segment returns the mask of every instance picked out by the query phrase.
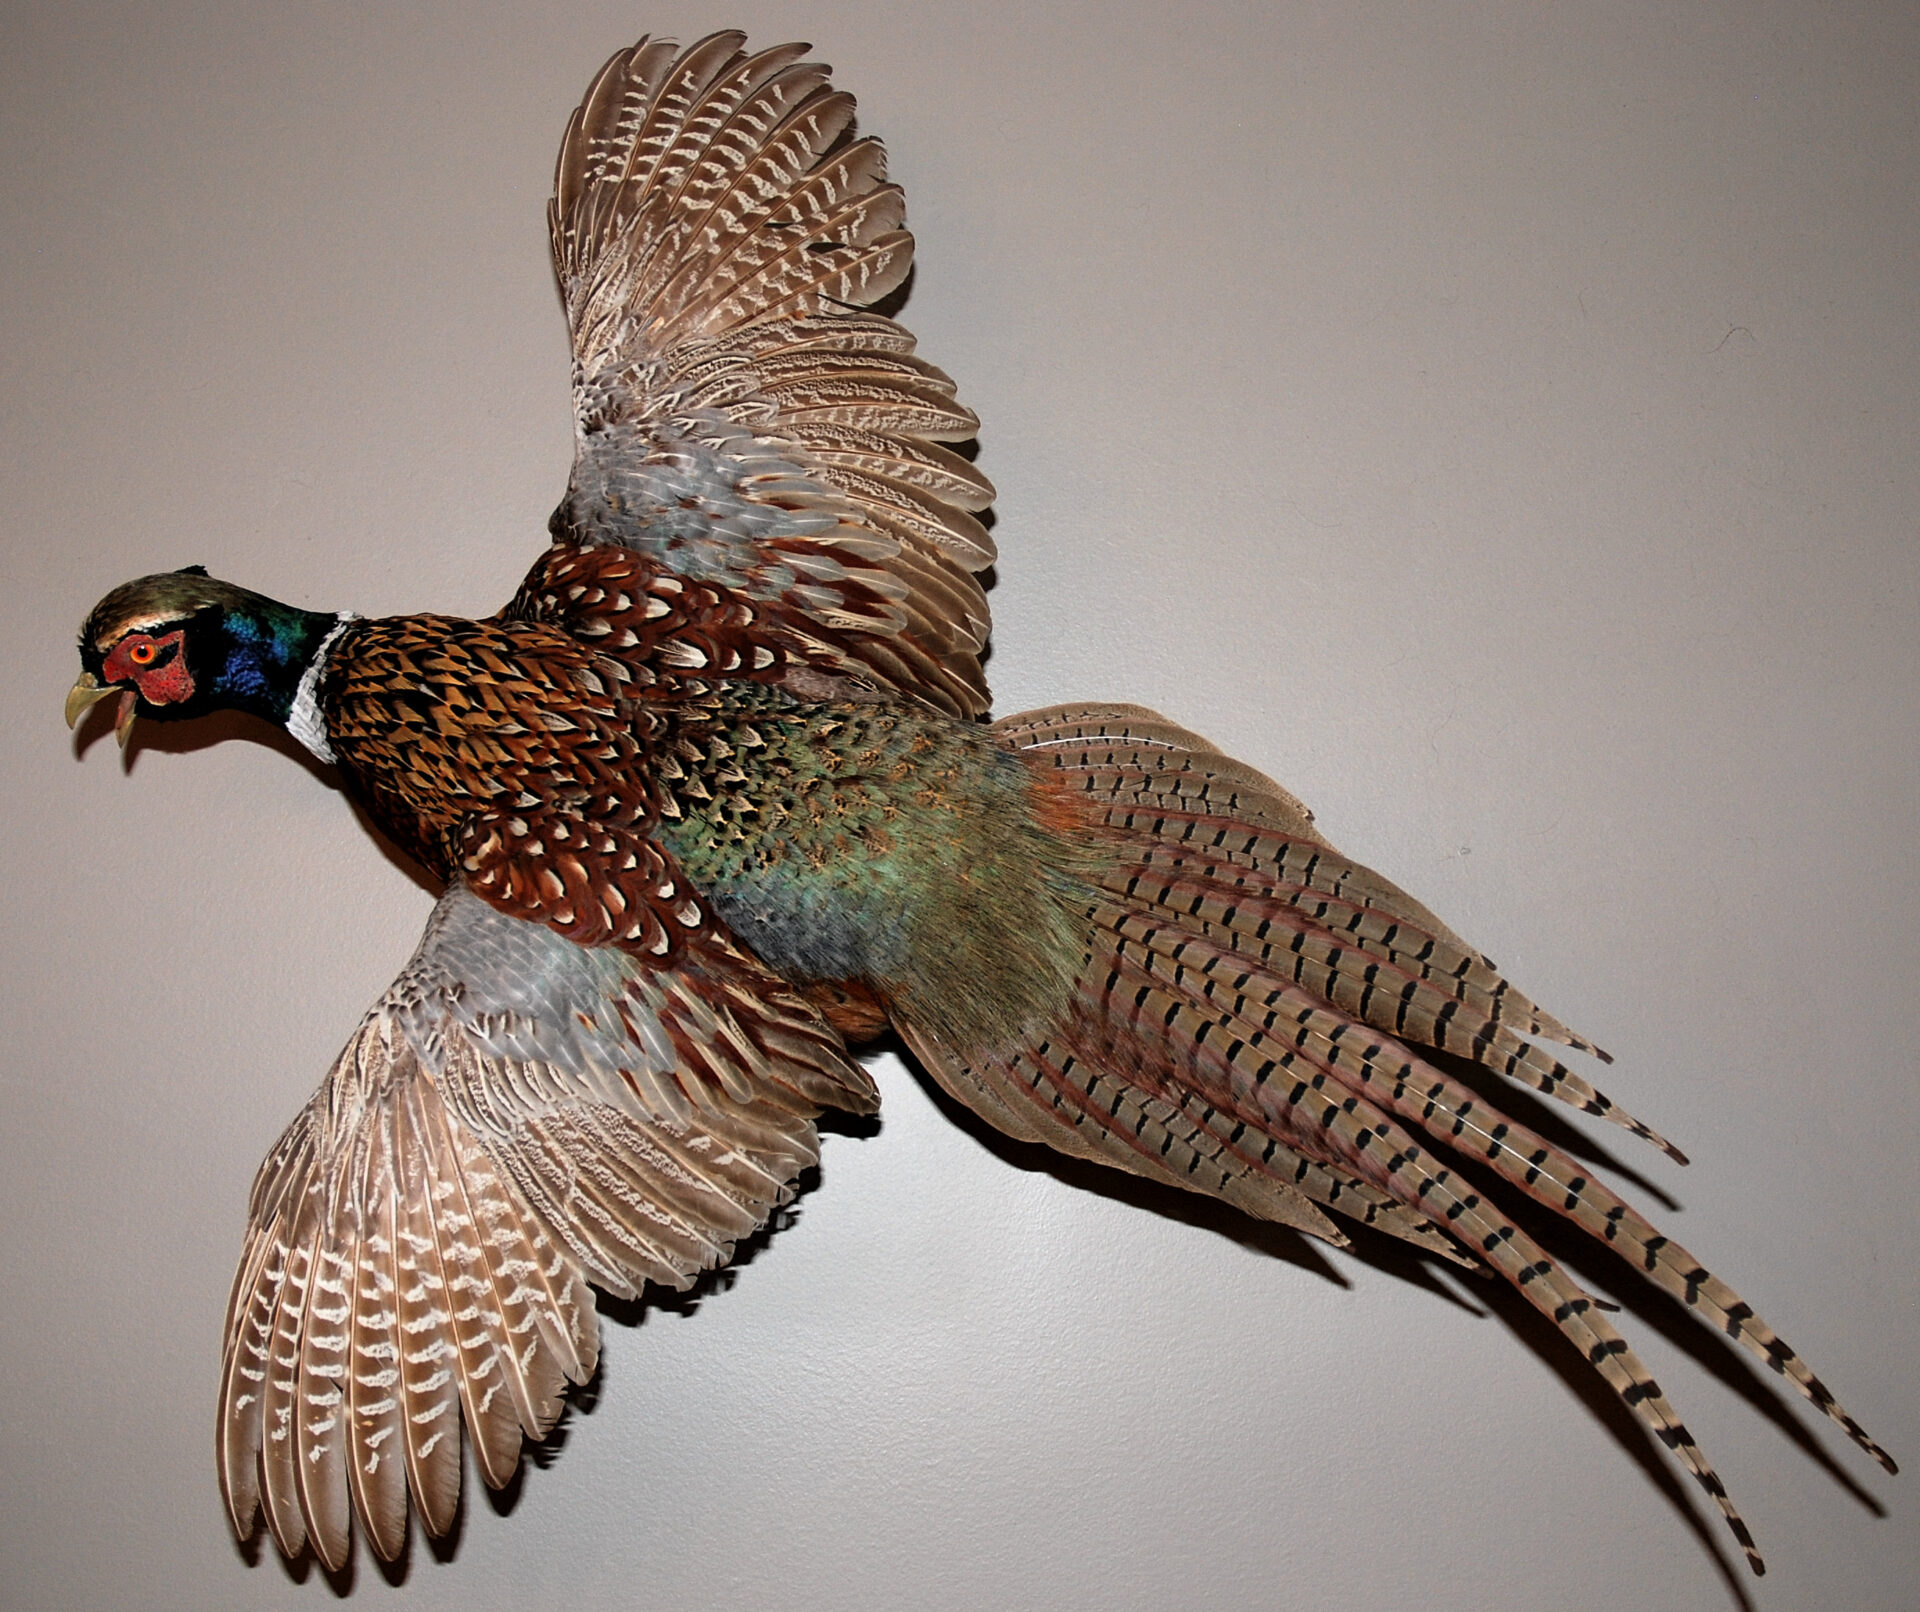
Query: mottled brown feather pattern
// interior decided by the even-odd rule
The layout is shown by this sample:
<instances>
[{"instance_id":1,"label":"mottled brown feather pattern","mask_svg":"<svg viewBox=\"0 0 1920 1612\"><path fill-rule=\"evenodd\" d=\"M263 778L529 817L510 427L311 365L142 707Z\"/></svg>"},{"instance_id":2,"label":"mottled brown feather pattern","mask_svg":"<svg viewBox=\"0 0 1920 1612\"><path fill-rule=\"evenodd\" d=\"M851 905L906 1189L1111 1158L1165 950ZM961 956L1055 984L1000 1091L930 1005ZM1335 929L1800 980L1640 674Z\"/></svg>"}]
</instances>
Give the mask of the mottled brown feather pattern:
<instances>
[{"instance_id":1,"label":"mottled brown feather pattern","mask_svg":"<svg viewBox=\"0 0 1920 1612\"><path fill-rule=\"evenodd\" d=\"M627 822L646 822L651 814L632 717L616 698L617 677L580 641L539 625L414 616L356 623L331 658L323 695L332 747L383 828L443 878L452 876L463 825L477 812L564 800L588 803Z\"/></svg>"}]
</instances>

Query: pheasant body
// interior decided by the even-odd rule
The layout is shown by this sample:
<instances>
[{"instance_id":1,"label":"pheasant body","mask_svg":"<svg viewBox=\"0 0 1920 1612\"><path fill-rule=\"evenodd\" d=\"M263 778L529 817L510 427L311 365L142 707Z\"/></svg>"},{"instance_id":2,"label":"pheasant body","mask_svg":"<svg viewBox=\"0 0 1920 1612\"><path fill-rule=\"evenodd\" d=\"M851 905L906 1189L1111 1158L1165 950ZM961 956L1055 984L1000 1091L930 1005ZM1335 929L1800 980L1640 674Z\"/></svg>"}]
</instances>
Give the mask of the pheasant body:
<instances>
[{"instance_id":1,"label":"pheasant body","mask_svg":"<svg viewBox=\"0 0 1920 1612\"><path fill-rule=\"evenodd\" d=\"M556 919L572 937L644 942L688 926L687 900L705 900L759 957L793 982L858 984L971 1045L1006 1037L1059 1006L1084 948L1063 892L1078 856L1061 830L1074 826L1069 806L984 730L892 701L806 702L772 683L654 673L634 650L597 653L546 623L423 616L355 622L333 649L321 685L329 746L384 829L443 879L465 874L481 894L514 890L512 909ZM626 937L636 871L623 865L646 834L649 906L666 908L673 922ZM530 865L556 850L579 868L579 899L541 885Z\"/></svg>"},{"instance_id":2,"label":"pheasant body","mask_svg":"<svg viewBox=\"0 0 1920 1612\"><path fill-rule=\"evenodd\" d=\"M189 569L122 585L88 615L68 718L117 693L119 728L236 708L285 726L325 760L380 826L446 887L417 952L259 1171L229 1312L219 1420L220 1482L243 1537L262 1509L282 1551L344 1563L355 1517L380 1556L403 1550L410 1504L434 1535L453 1524L463 1427L488 1482L502 1484L596 1358L591 1284L624 1295L723 1263L816 1158L820 1109L871 1110L878 1096L847 1046L893 1029L946 1091L1005 1133L1206 1195L1340 1243L1335 1213L1512 1281L1700 1481L1759 1570L1748 1529L1660 1388L1588 1294L1474 1180L1478 1169L1592 1234L1794 1386L1891 1471L1893 1464L1790 1348L1726 1285L1567 1156L1448 1070L1447 1054L1605 1118L1682 1157L1541 1044L1597 1053L1415 899L1334 848L1294 796L1197 736L1138 706L1066 705L983 724L987 481L947 443L975 424L902 328L868 310L905 277L912 249L878 143L852 137L852 103L796 45L751 54L725 33L680 52L648 40L608 62L567 129L549 222L574 345L577 460L546 549L498 616L356 618L295 609Z\"/></svg>"}]
</instances>

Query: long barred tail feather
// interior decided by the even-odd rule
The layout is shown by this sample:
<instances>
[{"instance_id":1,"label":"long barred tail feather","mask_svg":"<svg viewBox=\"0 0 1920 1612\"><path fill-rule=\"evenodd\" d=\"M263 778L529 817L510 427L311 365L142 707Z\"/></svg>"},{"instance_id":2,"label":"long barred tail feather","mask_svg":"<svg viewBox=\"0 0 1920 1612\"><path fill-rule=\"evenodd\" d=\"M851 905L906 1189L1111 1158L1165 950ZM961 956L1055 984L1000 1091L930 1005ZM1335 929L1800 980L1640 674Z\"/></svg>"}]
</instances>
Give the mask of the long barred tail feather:
<instances>
[{"instance_id":1,"label":"long barred tail feather","mask_svg":"<svg viewBox=\"0 0 1920 1612\"><path fill-rule=\"evenodd\" d=\"M1432 1143L1484 1166L1630 1260L1648 1277L1791 1383L1890 1472L1896 1467L1795 1352L1727 1285L1559 1149L1413 1050L1437 1047L1630 1130L1684 1162L1677 1149L1526 1037L1599 1050L1521 995L1489 961L1388 881L1338 855L1292 795L1173 724L1139 707L1078 705L1007 718L993 730L1072 811L1104 857L1085 902L1086 948L1068 1011L1017 1046L960 1050L908 1035L941 1084L1008 1132L1227 1199L1251 1213L1341 1241L1326 1210L1499 1273L1548 1318L1713 1498L1756 1572L1765 1571L1747 1528L1712 1467L1638 1357L1566 1271L1431 1148Z\"/></svg>"}]
</instances>

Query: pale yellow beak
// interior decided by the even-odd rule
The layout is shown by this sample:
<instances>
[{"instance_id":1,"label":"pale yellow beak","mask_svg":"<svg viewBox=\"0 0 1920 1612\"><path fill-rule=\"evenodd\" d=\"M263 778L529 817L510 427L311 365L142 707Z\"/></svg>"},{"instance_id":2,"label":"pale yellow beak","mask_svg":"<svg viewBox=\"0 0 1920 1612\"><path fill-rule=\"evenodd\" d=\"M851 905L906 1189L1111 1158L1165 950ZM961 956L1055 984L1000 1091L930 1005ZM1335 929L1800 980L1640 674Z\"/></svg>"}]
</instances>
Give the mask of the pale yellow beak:
<instances>
[{"instance_id":1,"label":"pale yellow beak","mask_svg":"<svg viewBox=\"0 0 1920 1612\"><path fill-rule=\"evenodd\" d=\"M101 685L92 673L82 671L66 698L64 711L67 725L71 730L93 705L115 691L112 687Z\"/></svg>"},{"instance_id":2,"label":"pale yellow beak","mask_svg":"<svg viewBox=\"0 0 1920 1612\"><path fill-rule=\"evenodd\" d=\"M122 750L126 749L138 707L138 697L130 690L121 690L109 685L101 685L92 673L83 671L69 692L64 707L66 722L70 729L99 701L115 693L122 694L122 703L115 724L116 738Z\"/></svg>"}]
</instances>

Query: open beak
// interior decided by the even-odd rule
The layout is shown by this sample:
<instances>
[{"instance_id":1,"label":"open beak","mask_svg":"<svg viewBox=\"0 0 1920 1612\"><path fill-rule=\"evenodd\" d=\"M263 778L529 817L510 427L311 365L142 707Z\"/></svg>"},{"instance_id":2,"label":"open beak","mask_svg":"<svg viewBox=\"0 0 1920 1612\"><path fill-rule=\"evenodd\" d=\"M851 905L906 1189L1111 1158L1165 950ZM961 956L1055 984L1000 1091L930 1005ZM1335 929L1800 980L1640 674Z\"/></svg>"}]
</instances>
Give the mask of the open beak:
<instances>
[{"instance_id":1,"label":"open beak","mask_svg":"<svg viewBox=\"0 0 1920 1612\"><path fill-rule=\"evenodd\" d=\"M138 698L132 690L121 690L111 685L102 685L92 673L83 671L69 692L64 708L67 725L72 729L92 706L112 694L121 693L122 701L115 723L116 738L123 751L127 746L138 706Z\"/></svg>"}]
</instances>

